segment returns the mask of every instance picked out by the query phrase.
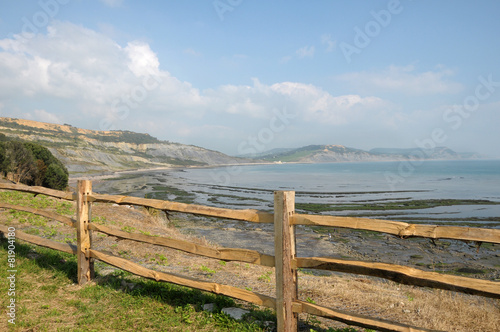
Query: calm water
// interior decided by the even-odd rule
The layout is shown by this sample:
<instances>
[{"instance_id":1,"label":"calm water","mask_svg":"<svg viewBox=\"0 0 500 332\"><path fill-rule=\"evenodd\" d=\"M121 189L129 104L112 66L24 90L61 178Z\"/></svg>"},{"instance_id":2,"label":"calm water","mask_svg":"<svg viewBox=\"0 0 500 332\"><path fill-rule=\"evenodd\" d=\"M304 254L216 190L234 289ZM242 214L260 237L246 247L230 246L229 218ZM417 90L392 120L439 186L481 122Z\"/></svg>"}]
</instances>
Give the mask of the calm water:
<instances>
[{"instance_id":1,"label":"calm water","mask_svg":"<svg viewBox=\"0 0 500 332\"><path fill-rule=\"evenodd\" d=\"M153 193L156 198L172 200L186 199L170 189L176 188L188 193L190 203L238 209L250 208L262 210L272 210L274 190L295 190L297 203L344 204L385 204L389 202L430 199L460 199L487 200L500 203L500 160L467 160L465 161L428 161L417 164L406 162L372 162L350 163L300 164L280 164L241 166L213 168L192 168L170 171L160 171L137 173L133 178L106 180L93 186L96 192L115 194L125 193L133 196L144 197L145 193ZM323 212L327 214L344 215L367 215L373 217L406 221L427 219L432 222L437 221L470 222L500 222L500 205L492 204L481 205L469 204L418 209L396 210L372 210Z\"/></svg>"},{"instance_id":2,"label":"calm water","mask_svg":"<svg viewBox=\"0 0 500 332\"><path fill-rule=\"evenodd\" d=\"M289 190L327 193L385 191L389 192L402 191L415 191L422 190L427 191L426 196L430 196L453 198L468 198L500 200L500 160L468 160L466 161L427 161L420 164L413 165L408 162L372 162L350 163L302 164L282 164L247 166L227 167L212 169L188 169L179 176L193 183L223 186L277 190ZM436 195L428 194L435 191Z\"/></svg>"},{"instance_id":3,"label":"calm water","mask_svg":"<svg viewBox=\"0 0 500 332\"><path fill-rule=\"evenodd\" d=\"M240 199L235 200L232 195L247 197L249 206L253 208L264 208L266 204L252 203L251 198L272 200L270 190L293 190L297 192L296 201L305 203L344 204L366 202L386 202L391 200L412 199L463 199L488 200L500 203L500 160L464 160L462 161L428 161L417 164L406 162L380 162L301 164L279 164L227 167L208 169L190 169L180 172L174 172L176 178L184 184L186 190L195 185L199 192L214 193L222 196L227 195L214 202L221 206L242 203ZM500 217L500 205L456 205L455 206L428 208L429 209L391 211L394 218L398 220L398 212L407 217L422 217L450 219L481 218ZM338 211L337 215L352 214L352 211ZM199 195L198 202L204 204L209 202L203 200L203 195ZM234 188L247 188L247 191L239 191Z\"/></svg>"}]
</instances>

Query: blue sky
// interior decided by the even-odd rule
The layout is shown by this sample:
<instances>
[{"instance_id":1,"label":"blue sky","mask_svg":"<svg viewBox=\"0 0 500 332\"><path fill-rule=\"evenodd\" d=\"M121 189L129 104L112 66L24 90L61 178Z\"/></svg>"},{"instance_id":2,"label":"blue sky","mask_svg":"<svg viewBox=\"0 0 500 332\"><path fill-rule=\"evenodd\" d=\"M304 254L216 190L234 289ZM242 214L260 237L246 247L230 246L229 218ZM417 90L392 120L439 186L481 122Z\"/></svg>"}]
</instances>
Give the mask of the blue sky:
<instances>
[{"instance_id":1,"label":"blue sky","mask_svg":"<svg viewBox=\"0 0 500 332\"><path fill-rule=\"evenodd\" d=\"M419 1L415 0L363 1L273 1L249 0L171 1L93 0L42 0L38 1L5 1L0 4L0 116L23 118L100 130L118 129L149 133L161 139L200 146L234 155L283 147L298 147L311 144L339 144L355 148L447 146L458 151L469 151L500 157L500 130L500 37L500 1Z\"/></svg>"}]
</instances>

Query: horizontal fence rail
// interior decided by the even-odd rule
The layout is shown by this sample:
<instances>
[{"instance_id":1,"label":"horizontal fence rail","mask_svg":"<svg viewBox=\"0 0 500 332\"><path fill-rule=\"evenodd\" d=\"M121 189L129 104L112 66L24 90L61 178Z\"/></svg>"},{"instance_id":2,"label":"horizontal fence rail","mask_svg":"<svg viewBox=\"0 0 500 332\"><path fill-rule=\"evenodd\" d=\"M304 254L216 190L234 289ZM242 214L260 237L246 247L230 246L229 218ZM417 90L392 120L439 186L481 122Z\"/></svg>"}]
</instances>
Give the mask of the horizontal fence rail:
<instances>
[{"instance_id":1,"label":"horizontal fence rail","mask_svg":"<svg viewBox=\"0 0 500 332\"><path fill-rule=\"evenodd\" d=\"M493 298L500 298L500 284L496 282L484 280L424 271L410 267L393 264L373 262L353 261L338 259L317 257L303 258L301 257L296 259L296 268L310 268L379 277L400 283L418 286L436 288L457 291L469 294L473 294Z\"/></svg>"},{"instance_id":2,"label":"horizontal fence rail","mask_svg":"<svg viewBox=\"0 0 500 332\"><path fill-rule=\"evenodd\" d=\"M97 259L118 268L146 278L172 283L231 297L277 310L278 331L295 331L297 327L297 313L306 313L328 318L352 325L384 331L432 331L421 328L325 307L298 299L297 268L306 268L326 270L378 277L405 284L450 290L493 298L500 298L500 283L491 281L436 273L394 264L337 259L325 257L296 257L294 225L309 225L346 228L387 233L401 238L420 237L435 239L442 238L469 241L500 243L500 229L410 224L402 222L375 219L295 214L294 209L294 192L275 192L275 211L271 213L248 209L236 210L117 195L107 195L92 193L91 181L78 181L78 189L76 194L44 188L10 184L0 184L0 189L11 190L45 195L65 200L76 201L76 220L53 212L0 202L0 208L28 212L58 221L75 229L77 234L77 244L59 243L17 230L16 237L27 242L68 253L77 255L79 284L84 284L93 278L93 260ZM275 256L262 254L257 251L237 248L213 248L181 240L122 231L90 222L92 202L134 205L153 208L167 212L175 212L260 223L275 223ZM276 298L230 286L152 270L125 259L92 249L91 235L93 231L124 239L166 247L205 257L228 261L236 261L274 267L276 271ZM7 233L9 228L0 224L0 233Z\"/></svg>"},{"instance_id":3,"label":"horizontal fence rail","mask_svg":"<svg viewBox=\"0 0 500 332\"><path fill-rule=\"evenodd\" d=\"M376 329L379 331L386 331L393 332L391 331L406 332L436 332L436 330L425 329L423 328L401 324L386 320L369 317L364 315L356 314L330 308L323 307L319 305L298 300L294 304L294 310L299 313L306 313L331 319L342 322L349 325L354 325L365 328L372 329Z\"/></svg>"},{"instance_id":4,"label":"horizontal fence rail","mask_svg":"<svg viewBox=\"0 0 500 332\"><path fill-rule=\"evenodd\" d=\"M253 250L234 248L230 248L216 249L186 241L134 233L130 233L110 228L102 225L90 224L89 229L120 238L158 245L187 252L193 254L226 261L237 261L256 264L264 266L274 267L274 256L266 255Z\"/></svg>"},{"instance_id":5,"label":"horizontal fence rail","mask_svg":"<svg viewBox=\"0 0 500 332\"><path fill-rule=\"evenodd\" d=\"M18 184L0 183L0 189L12 190L17 191L30 193L37 194L41 194L52 197L57 198L63 199L65 200L76 201L76 193L71 193L47 188L38 186L30 186Z\"/></svg>"},{"instance_id":6,"label":"horizontal fence rail","mask_svg":"<svg viewBox=\"0 0 500 332\"><path fill-rule=\"evenodd\" d=\"M210 217L222 218L246 221L258 223L274 223L273 214L251 209L239 210L235 210L222 208L218 208L191 204L180 203L154 199L149 199L126 196L98 194L93 194L88 197L89 201L122 204L143 206L165 211L178 212L200 215Z\"/></svg>"},{"instance_id":7,"label":"horizontal fence rail","mask_svg":"<svg viewBox=\"0 0 500 332\"><path fill-rule=\"evenodd\" d=\"M293 217L293 225L307 225L335 227L372 231L390 234L403 238L414 237L421 237L435 239L450 239L481 242L500 243L500 229L490 229L469 227L455 226L424 225L420 224L411 224L403 222L375 219L351 217L343 217L314 215L296 214Z\"/></svg>"},{"instance_id":8,"label":"horizontal fence rail","mask_svg":"<svg viewBox=\"0 0 500 332\"><path fill-rule=\"evenodd\" d=\"M60 215L56 213L48 211L21 206L0 202L0 208L10 209L19 211L28 212L33 214L38 215L61 222L71 227L76 227L76 220L65 216Z\"/></svg>"},{"instance_id":9,"label":"horizontal fence rail","mask_svg":"<svg viewBox=\"0 0 500 332\"><path fill-rule=\"evenodd\" d=\"M30 243L38 245L44 247L72 254L77 254L77 248L75 245L71 244L57 242L47 239L33 235L17 230L16 231L16 239L20 239ZM8 233L8 227L6 226L0 225L0 232L6 234Z\"/></svg>"},{"instance_id":10,"label":"horizontal fence rail","mask_svg":"<svg viewBox=\"0 0 500 332\"><path fill-rule=\"evenodd\" d=\"M94 250L90 250L90 256L97 259L126 271L133 273L140 276L158 281L163 281L193 288L231 297L259 305L275 309L275 299L271 297L235 287L199 280L192 278L179 276L175 274L160 272L149 269L125 259L107 254Z\"/></svg>"}]
</instances>

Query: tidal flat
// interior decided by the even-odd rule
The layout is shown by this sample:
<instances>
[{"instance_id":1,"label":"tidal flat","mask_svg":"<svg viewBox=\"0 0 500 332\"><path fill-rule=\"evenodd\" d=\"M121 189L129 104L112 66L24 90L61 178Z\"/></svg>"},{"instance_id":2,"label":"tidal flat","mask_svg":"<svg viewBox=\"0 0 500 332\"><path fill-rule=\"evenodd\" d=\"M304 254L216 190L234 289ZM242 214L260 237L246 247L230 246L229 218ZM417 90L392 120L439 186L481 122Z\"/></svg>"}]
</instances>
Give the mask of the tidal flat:
<instances>
[{"instance_id":1,"label":"tidal flat","mask_svg":"<svg viewBox=\"0 0 500 332\"><path fill-rule=\"evenodd\" d=\"M330 257L381 262L405 265L425 270L471 276L493 280L500 280L500 244L482 244L451 240L434 240L415 238L403 239L390 235L374 232L324 227L296 226L297 256L308 257ZM425 190L411 191L328 192L317 193L296 191L296 211L300 213L363 217L392 220L414 223L500 228L500 213L496 215L500 202L485 199L427 198ZM177 175L183 171L140 172L112 178L94 181L93 190L100 193L118 194L235 209L255 209L269 212L273 211L273 190L254 188L242 188L209 184L192 183ZM206 239L223 247L252 249L268 254L274 254L272 224L256 224L248 222L203 217L173 213L169 216L176 227L183 233Z\"/></svg>"}]
</instances>

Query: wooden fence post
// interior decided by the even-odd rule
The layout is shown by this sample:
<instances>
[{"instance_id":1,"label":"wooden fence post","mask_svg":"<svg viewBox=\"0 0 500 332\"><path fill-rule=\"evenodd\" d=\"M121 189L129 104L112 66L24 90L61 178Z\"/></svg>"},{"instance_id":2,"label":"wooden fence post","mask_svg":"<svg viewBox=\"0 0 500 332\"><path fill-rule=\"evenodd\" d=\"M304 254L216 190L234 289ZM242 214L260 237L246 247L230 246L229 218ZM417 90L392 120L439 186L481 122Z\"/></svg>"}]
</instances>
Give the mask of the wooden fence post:
<instances>
[{"instance_id":1,"label":"wooden fence post","mask_svg":"<svg viewBox=\"0 0 500 332\"><path fill-rule=\"evenodd\" d=\"M83 285L89 281L94 275L94 269L93 262L90 258L91 238L88 226L91 219L91 203L86 199L92 192L92 182L88 180L79 180L77 184L77 251L78 273L78 281L79 285Z\"/></svg>"},{"instance_id":2,"label":"wooden fence post","mask_svg":"<svg viewBox=\"0 0 500 332\"><path fill-rule=\"evenodd\" d=\"M296 270L292 268L292 261L296 255L294 226L290 224L291 215L294 213L295 195L295 191L276 191L274 194L274 219L275 241L275 263L276 285L276 302L277 330L286 332L297 331L298 315L292 311L293 301L297 299L297 274Z\"/></svg>"}]
</instances>

